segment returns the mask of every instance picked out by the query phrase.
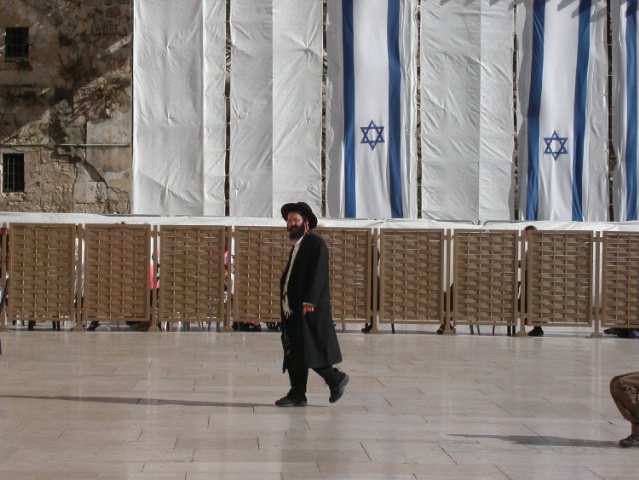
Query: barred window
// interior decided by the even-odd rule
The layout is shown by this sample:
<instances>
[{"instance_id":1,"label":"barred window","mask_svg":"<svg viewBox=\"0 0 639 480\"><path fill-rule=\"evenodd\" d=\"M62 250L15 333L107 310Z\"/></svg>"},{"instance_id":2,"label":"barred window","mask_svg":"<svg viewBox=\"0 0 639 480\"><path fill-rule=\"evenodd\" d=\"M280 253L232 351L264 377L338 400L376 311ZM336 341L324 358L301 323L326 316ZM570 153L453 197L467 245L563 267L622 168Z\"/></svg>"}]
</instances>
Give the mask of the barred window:
<instances>
[{"instance_id":1,"label":"barred window","mask_svg":"<svg viewBox=\"0 0 639 480\"><path fill-rule=\"evenodd\" d=\"M25 175L24 172L24 154L8 153L4 153L2 160L2 193L24 192Z\"/></svg>"},{"instance_id":2,"label":"barred window","mask_svg":"<svg viewBox=\"0 0 639 480\"><path fill-rule=\"evenodd\" d=\"M5 59L25 58L29 56L29 27L6 27L5 46Z\"/></svg>"}]
</instances>

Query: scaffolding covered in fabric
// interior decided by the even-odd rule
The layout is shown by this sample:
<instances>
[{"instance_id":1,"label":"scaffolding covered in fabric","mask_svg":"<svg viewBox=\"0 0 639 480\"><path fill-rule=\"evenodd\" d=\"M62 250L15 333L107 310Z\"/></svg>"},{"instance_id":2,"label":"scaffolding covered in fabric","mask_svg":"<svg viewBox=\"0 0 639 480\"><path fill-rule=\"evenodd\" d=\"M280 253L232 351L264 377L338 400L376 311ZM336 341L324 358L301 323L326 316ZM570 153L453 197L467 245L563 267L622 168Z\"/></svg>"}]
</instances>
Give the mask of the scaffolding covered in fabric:
<instances>
[{"instance_id":1,"label":"scaffolding covered in fabric","mask_svg":"<svg viewBox=\"0 0 639 480\"><path fill-rule=\"evenodd\" d=\"M636 2L611 5L613 59L605 57L606 4L603 0L500 2L420 2L416 0L332 0L325 3L314 0L184 0L180 2L134 0L134 50L133 181L132 214L279 218L282 203L304 200L323 218L385 219L416 218L471 222L512 220L607 221L609 212L607 68L612 65L614 143L619 157L614 186L616 219L633 219L632 197L636 196L636 110L630 85L636 39Z\"/></svg>"}]
</instances>

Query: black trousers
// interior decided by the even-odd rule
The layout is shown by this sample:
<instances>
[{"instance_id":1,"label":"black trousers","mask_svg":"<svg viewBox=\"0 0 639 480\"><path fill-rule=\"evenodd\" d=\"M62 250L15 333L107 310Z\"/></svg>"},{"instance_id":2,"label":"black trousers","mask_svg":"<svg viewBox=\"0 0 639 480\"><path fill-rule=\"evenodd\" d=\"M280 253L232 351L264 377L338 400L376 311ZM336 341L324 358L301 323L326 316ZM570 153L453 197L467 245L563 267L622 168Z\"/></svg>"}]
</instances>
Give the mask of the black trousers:
<instances>
[{"instance_id":1,"label":"black trousers","mask_svg":"<svg viewBox=\"0 0 639 480\"><path fill-rule=\"evenodd\" d=\"M287 369L291 387L288 394L289 397L294 397L306 399L307 384L309 369L292 370L291 368ZM326 367L314 368L313 369L316 373L322 377L329 388L336 387L342 381L342 374L338 369L331 366Z\"/></svg>"}]
</instances>

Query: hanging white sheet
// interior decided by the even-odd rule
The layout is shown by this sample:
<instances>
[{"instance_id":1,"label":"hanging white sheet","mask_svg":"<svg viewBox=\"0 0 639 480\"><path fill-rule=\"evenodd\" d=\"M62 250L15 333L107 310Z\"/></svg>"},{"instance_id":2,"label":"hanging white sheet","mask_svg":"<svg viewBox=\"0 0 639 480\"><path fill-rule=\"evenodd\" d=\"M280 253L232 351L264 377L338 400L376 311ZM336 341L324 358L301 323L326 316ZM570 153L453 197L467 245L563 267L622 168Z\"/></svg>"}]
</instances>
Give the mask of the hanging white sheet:
<instances>
[{"instance_id":1,"label":"hanging white sheet","mask_svg":"<svg viewBox=\"0 0 639 480\"><path fill-rule=\"evenodd\" d=\"M133 10L134 24L134 47L133 80L134 84L133 187L132 212L138 214L184 215L224 215L225 207L224 185L226 136L224 91L225 61L225 0L134 0Z\"/></svg>"},{"instance_id":2,"label":"hanging white sheet","mask_svg":"<svg viewBox=\"0 0 639 480\"><path fill-rule=\"evenodd\" d=\"M248 0L240 2L231 2L231 77L230 200L230 212L232 216L279 217L281 205L289 202L306 201L317 213L321 212L321 112L322 52L322 3L315 0Z\"/></svg>"},{"instance_id":3,"label":"hanging white sheet","mask_svg":"<svg viewBox=\"0 0 639 480\"><path fill-rule=\"evenodd\" d=\"M432 219L483 221L488 220L507 220L513 218L514 184L513 159L514 142L512 63L513 40L512 36L513 14L511 2L496 2L488 0L469 2L434 1L422 3L421 44L421 95L422 217Z\"/></svg>"}]
</instances>

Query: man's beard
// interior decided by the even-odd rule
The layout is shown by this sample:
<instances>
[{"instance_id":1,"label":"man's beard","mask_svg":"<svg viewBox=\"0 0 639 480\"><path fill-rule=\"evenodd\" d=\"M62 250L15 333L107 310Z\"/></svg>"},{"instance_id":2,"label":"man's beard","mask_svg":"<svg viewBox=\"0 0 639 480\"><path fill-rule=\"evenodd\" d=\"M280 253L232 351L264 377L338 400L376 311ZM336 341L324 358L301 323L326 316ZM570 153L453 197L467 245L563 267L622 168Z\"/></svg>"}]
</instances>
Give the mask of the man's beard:
<instances>
[{"instance_id":1,"label":"man's beard","mask_svg":"<svg viewBox=\"0 0 639 480\"><path fill-rule=\"evenodd\" d=\"M304 225L300 225L302 226L292 226L287 228L289 235L290 240L297 240L301 238L304 235L305 231Z\"/></svg>"}]
</instances>

